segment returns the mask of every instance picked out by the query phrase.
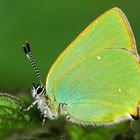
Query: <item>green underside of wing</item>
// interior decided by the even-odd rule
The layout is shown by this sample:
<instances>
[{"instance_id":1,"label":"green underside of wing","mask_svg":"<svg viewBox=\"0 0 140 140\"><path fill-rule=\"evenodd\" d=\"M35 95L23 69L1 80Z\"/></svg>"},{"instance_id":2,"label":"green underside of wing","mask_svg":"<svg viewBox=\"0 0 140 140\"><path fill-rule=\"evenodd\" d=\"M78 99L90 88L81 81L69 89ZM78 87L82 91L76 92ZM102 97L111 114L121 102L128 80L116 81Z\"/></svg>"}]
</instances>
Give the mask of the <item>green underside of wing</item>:
<instances>
[{"instance_id":1,"label":"green underside of wing","mask_svg":"<svg viewBox=\"0 0 140 140\"><path fill-rule=\"evenodd\" d=\"M110 50L106 50L95 55L90 57L88 59L72 69L65 74L58 83L59 83L57 89L56 98L58 103L65 102L67 105L67 110L70 115L79 120L93 122L106 122L114 120L127 115L136 111L138 102L140 98L140 70L138 66L135 61L134 55L127 51L121 50L114 49ZM99 56L100 60L97 59L97 56Z\"/></svg>"},{"instance_id":2,"label":"green underside of wing","mask_svg":"<svg viewBox=\"0 0 140 140\"><path fill-rule=\"evenodd\" d=\"M68 71L73 67L74 67L86 59L90 56L97 53L101 50L108 48L123 48L130 49L132 50L134 46L132 46L133 42L135 42L132 37L131 28L127 25L127 26L124 24L129 24L127 22L126 18L124 16L118 9L114 8L108 12L103 16L96 20L91 24L89 25L88 29L87 29L81 33L79 37L67 48L59 58L59 61L55 62L55 63L51 69L49 74L48 77L48 82L46 85L47 90L50 90L50 88L56 89L56 87L58 83L57 81ZM47 93L51 95L53 95L51 91ZM53 92L56 93L56 91ZM128 32L129 29L129 34Z\"/></svg>"},{"instance_id":3,"label":"green underside of wing","mask_svg":"<svg viewBox=\"0 0 140 140\"><path fill-rule=\"evenodd\" d=\"M60 103L67 103L67 112L76 119L87 122L108 122L127 115L136 112L138 101L140 98L140 70L138 65L136 56L132 52L135 46L133 37L130 26L124 16L119 10L115 8L108 12L91 24L89 28L80 35L65 51L54 64L50 71L47 79L46 88L50 99L56 98L57 105ZM127 49L127 51L123 49Z\"/></svg>"}]
</instances>

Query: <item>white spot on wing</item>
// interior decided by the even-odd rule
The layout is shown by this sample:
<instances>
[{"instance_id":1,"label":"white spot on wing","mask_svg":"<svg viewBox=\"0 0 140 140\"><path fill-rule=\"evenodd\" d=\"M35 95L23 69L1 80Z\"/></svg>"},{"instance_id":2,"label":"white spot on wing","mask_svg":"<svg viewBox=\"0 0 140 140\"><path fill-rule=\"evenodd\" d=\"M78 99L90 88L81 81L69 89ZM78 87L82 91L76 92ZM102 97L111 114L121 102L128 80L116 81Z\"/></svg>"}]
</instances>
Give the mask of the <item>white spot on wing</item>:
<instances>
[{"instance_id":1,"label":"white spot on wing","mask_svg":"<svg viewBox=\"0 0 140 140\"><path fill-rule=\"evenodd\" d=\"M96 60L101 60L101 57L99 56L95 57L98 59Z\"/></svg>"},{"instance_id":2,"label":"white spot on wing","mask_svg":"<svg viewBox=\"0 0 140 140\"><path fill-rule=\"evenodd\" d=\"M122 92L121 87L120 89L119 87L118 92Z\"/></svg>"}]
</instances>

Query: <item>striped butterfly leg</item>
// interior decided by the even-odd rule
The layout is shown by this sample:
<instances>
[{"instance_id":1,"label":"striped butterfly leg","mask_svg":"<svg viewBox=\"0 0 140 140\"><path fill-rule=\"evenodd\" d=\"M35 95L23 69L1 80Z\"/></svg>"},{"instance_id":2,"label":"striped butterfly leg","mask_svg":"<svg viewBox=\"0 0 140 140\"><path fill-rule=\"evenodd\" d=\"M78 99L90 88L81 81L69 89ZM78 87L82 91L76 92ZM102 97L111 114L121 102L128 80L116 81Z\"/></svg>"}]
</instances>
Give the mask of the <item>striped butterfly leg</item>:
<instances>
[{"instance_id":1,"label":"striped butterfly leg","mask_svg":"<svg viewBox=\"0 0 140 140\"><path fill-rule=\"evenodd\" d=\"M66 120L67 121L72 122L72 119L68 114L65 108L65 106L68 104L64 103L60 103L59 106L58 111L60 115L61 116L65 116Z\"/></svg>"},{"instance_id":2,"label":"striped butterfly leg","mask_svg":"<svg viewBox=\"0 0 140 140\"><path fill-rule=\"evenodd\" d=\"M47 111L42 112L44 113L43 116L42 125L44 125L47 117Z\"/></svg>"},{"instance_id":3,"label":"striped butterfly leg","mask_svg":"<svg viewBox=\"0 0 140 140\"><path fill-rule=\"evenodd\" d=\"M32 104L25 109L22 110L25 112L27 112L28 111L35 106L38 102L38 100L35 100Z\"/></svg>"},{"instance_id":4,"label":"striped butterfly leg","mask_svg":"<svg viewBox=\"0 0 140 140\"><path fill-rule=\"evenodd\" d=\"M38 100L35 100L31 105L26 108L23 109L24 112L26 112L33 108L38 102ZM45 111L43 112L43 116L42 125L46 124L45 123L45 121L47 117L47 111Z\"/></svg>"},{"instance_id":5,"label":"striped butterfly leg","mask_svg":"<svg viewBox=\"0 0 140 140\"><path fill-rule=\"evenodd\" d=\"M66 116L67 114L65 106L68 104L65 103L60 103L58 107L58 112L60 116Z\"/></svg>"},{"instance_id":6,"label":"striped butterfly leg","mask_svg":"<svg viewBox=\"0 0 140 140\"><path fill-rule=\"evenodd\" d=\"M137 109L139 109L137 111L137 115L136 116L131 114L132 118L135 120L139 120L140 118L140 104Z\"/></svg>"}]
</instances>

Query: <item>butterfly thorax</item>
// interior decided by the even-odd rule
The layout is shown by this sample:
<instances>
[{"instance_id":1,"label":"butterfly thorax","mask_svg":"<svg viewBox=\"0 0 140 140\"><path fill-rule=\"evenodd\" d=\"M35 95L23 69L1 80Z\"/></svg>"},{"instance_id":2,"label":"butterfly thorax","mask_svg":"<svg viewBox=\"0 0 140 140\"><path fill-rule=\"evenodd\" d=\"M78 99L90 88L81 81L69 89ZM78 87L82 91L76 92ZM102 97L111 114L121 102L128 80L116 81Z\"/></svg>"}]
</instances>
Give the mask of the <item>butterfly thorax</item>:
<instances>
[{"instance_id":1,"label":"butterfly thorax","mask_svg":"<svg viewBox=\"0 0 140 140\"><path fill-rule=\"evenodd\" d=\"M37 104L39 110L40 110L42 114L46 119L46 117L50 119L54 119L58 118L58 110L55 104L55 101L50 99L47 94L45 89L43 85L39 85L37 86L33 85L32 90L32 95L35 100L35 101Z\"/></svg>"}]
</instances>

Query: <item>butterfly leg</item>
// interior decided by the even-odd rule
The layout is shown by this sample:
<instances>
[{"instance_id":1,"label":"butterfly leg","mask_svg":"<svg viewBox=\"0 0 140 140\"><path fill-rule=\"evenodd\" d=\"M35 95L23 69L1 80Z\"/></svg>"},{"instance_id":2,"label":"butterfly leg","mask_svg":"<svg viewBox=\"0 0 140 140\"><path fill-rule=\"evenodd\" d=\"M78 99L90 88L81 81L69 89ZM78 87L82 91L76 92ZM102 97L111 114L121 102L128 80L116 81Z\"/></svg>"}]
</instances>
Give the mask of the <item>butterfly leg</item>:
<instances>
[{"instance_id":1,"label":"butterfly leg","mask_svg":"<svg viewBox=\"0 0 140 140\"><path fill-rule=\"evenodd\" d=\"M60 103L59 106L59 113L61 116L65 116L67 121L72 122L73 119L69 116L67 112L65 106L68 105L64 103Z\"/></svg>"},{"instance_id":2,"label":"butterfly leg","mask_svg":"<svg viewBox=\"0 0 140 140\"><path fill-rule=\"evenodd\" d=\"M64 103L60 103L59 106L58 110L60 111L58 111L61 116L65 116L67 113L65 108L66 104Z\"/></svg>"},{"instance_id":3,"label":"butterfly leg","mask_svg":"<svg viewBox=\"0 0 140 140\"><path fill-rule=\"evenodd\" d=\"M140 118L140 105L138 106L137 115L135 116L131 114L132 118L135 120L139 120Z\"/></svg>"},{"instance_id":4,"label":"butterfly leg","mask_svg":"<svg viewBox=\"0 0 140 140\"><path fill-rule=\"evenodd\" d=\"M38 100L35 100L32 104L25 109L22 110L26 112L28 111L32 108L37 104Z\"/></svg>"},{"instance_id":5,"label":"butterfly leg","mask_svg":"<svg viewBox=\"0 0 140 140\"><path fill-rule=\"evenodd\" d=\"M58 109L59 114L62 115L63 115L63 109L64 111L63 106L63 104L60 103Z\"/></svg>"},{"instance_id":6,"label":"butterfly leg","mask_svg":"<svg viewBox=\"0 0 140 140\"><path fill-rule=\"evenodd\" d=\"M44 111L42 123L43 126L45 123L45 121L47 117L47 111Z\"/></svg>"}]
</instances>

